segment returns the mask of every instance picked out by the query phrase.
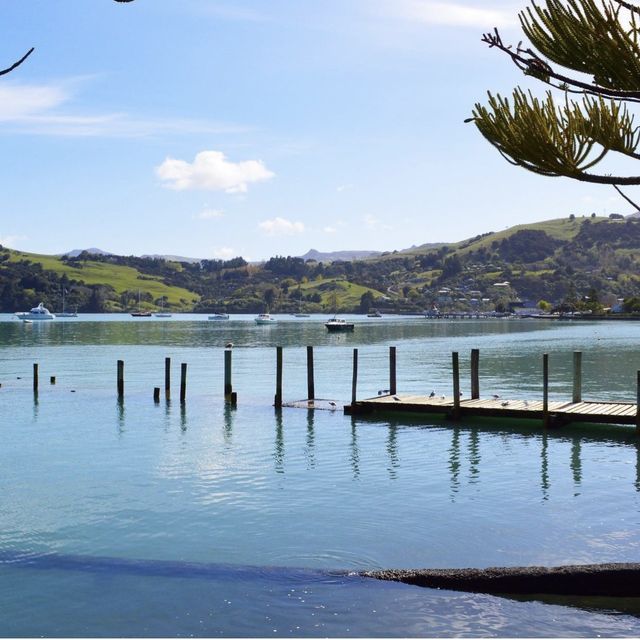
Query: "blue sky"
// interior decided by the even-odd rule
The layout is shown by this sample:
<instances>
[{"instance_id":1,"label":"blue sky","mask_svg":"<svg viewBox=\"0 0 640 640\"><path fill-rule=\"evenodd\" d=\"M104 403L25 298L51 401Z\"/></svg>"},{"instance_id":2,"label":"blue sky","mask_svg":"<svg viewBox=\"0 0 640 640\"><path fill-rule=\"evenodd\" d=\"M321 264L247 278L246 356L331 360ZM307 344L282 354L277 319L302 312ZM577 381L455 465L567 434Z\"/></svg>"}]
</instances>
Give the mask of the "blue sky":
<instances>
[{"instance_id":1,"label":"blue sky","mask_svg":"<svg viewBox=\"0 0 640 640\"><path fill-rule=\"evenodd\" d=\"M105 0L3 0L0 66L7 66L34 45L36 51L20 68L0 79L0 244L46 254L94 246L120 254L173 254L205 258L242 256L254 261L274 255L301 255L311 247L321 250L361 249L394 250L428 242L453 241L520 223L583 213L631 212L611 188L539 177L509 165L464 120L488 89L509 93L517 83L543 93L543 87L526 81L506 59L479 42L482 32L498 25L514 44L520 39L514 17L527 3L508 0L321 0L136 0L128 5Z\"/></svg>"}]
</instances>

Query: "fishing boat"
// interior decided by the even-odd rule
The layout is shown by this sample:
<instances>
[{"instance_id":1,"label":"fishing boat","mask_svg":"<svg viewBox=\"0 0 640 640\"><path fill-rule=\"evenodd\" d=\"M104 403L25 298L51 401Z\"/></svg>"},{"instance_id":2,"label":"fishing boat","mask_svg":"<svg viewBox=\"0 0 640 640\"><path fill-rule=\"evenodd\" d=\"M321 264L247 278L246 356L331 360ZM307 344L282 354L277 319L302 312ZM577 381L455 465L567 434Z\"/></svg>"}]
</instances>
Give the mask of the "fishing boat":
<instances>
[{"instance_id":1,"label":"fishing boat","mask_svg":"<svg viewBox=\"0 0 640 640\"><path fill-rule=\"evenodd\" d=\"M211 320L218 321L222 321L229 320L229 314L225 313L216 313L213 315L208 316L208 319Z\"/></svg>"},{"instance_id":2,"label":"fishing boat","mask_svg":"<svg viewBox=\"0 0 640 640\"><path fill-rule=\"evenodd\" d=\"M257 316L254 320L257 325L269 325L277 323L277 319L272 316L268 313L262 313Z\"/></svg>"},{"instance_id":3,"label":"fishing boat","mask_svg":"<svg viewBox=\"0 0 640 640\"><path fill-rule=\"evenodd\" d=\"M44 305L41 301L38 306L33 308L28 312L17 312L15 315L20 319L24 321L31 321L36 320L40 321L45 320L51 320L56 318L55 314L51 313Z\"/></svg>"},{"instance_id":4,"label":"fishing boat","mask_svg":"<svg viewBox=\"0 0 640 640\"><path fill-rule=\"evenodd\" d=\"M349 332L354 330L354 323L346 321L345 319L334 316L334 317L325 323L325 326L329 332Z\"/></svg>"}]
</instances>

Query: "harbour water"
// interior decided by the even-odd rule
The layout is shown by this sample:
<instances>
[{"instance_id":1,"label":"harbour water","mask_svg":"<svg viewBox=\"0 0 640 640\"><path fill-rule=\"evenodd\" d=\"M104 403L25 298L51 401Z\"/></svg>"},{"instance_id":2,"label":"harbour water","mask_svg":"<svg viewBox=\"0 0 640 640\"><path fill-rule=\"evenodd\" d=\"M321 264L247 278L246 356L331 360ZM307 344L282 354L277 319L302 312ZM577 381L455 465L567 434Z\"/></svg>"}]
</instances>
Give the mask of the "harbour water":
<instances>
[{"instance_id":1,"label":"harbour water","mask_svg":"<svg viewBox=\"0 0 640 640\"><path fill-rule=\"evenodd\" d=\"M306 345L315 345L315 396L342 403L351 397L351 349L359 348L359 397L373 396L388 385L388 345L398 347L398 392L451 393L451 350L460 352L462 379L468 380L469 350L480 348L481 396L540 397L542 352L550 353L551 399L571 396L572 351L583 351L583 398L634 400L640 359L640 323L557 323L531 320L443 321L404 317L358 318L354 334L328 335L320 318L283 318L275 326L257 327L249 316L216 323L203 316L139 319L122 316L85 316L27 325L0 315L0 409L2 488L0 507L0 598L3 636L638 636L640 631L634 603L528 601L383 583L357 577L358 570L393 567L471 567L637 561L640 556L640 449L633 429L586 426L544 433L534 425L450 422L426 418L365 419L345 417L341 411L273 410L276 344L284 347L284 400L299 400L306 396ZM239 407L226 408L223 399L223 351L227 342L233 342L233 380ZM164 357L172 358L174 400L153 404L152 387L164 387ZM179 364L188 363L187 401L177 402ZM125 400L116 399L116 360L125 360ZM35 361L40 367L40 391L34 397L30 375Z\"/></svg>"}]
</instances>

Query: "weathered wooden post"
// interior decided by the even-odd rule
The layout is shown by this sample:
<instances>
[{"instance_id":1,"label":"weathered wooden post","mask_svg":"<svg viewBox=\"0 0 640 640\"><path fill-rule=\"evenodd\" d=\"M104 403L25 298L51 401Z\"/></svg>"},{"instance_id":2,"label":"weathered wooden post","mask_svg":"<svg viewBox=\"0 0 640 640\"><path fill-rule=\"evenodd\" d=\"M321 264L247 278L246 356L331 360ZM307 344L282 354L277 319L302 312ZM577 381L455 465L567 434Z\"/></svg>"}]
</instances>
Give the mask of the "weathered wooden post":
<instances>
[{"instance_id":1,"label":"weathered wooden post","mask_svg":"<svg viewBox=\"0 0 640 640\"><path fill-rule=\"evenodd\" d=\"M460 412L460 392L459 369L459 356L458 352L452 352L452 363L453 385L453 416L455 419L459 418Z\"/></svg>"},{"instance_id":2,"label":"weathered wooden post","mask_svg":"<svg viewBox=\"0 0 640 640\"><path fill-rule=\"evenodd\" d=\"M280 409L282 406L282 397L283 355L283 348L280 346L276 346L276 391L274 401L274 405L276 409Z\"/></svg>"},{"instance_id":3,"label":"weathered wooden post","mask_svg":"<svg viewBox=\"0 0 640 640\"><path fill-rule=\"evenodd\" d=\"M38 364L34 362L33 367L33 391L36 392L38 391L39 378L38 375Z\"/></svg>"},{"instance_id":4,"label":"weathered wooden post","mask_svg":"<svg viewBox=\"0 0 640 640\"><path fill-rule=\"evenodd\" d=\"M117 391L118 399L122 400L124 396L124 360L117 360Z\"/></svg>"},{"instance_id":5,"label":"weathered wooden post","mask_svg":"<svg viewBox=\"0 0 640 640\"><path fill-rule=\"evenodd\" d=\"M549 368L549 356L545 353L543 356L543 425L546 429L549 425L549 415L548 398Z\"/></svg>"},{"instance_id":6,"label":"weathered wooden post","mask_svg":"<svg viewBox=\"0 0 640 640\"><path fill-rule=\"evenodd\" d=\"M573 353L573 387L572 402L577 403L581 402L582 378L582 352L577 351Z\"/></svg>"},{"instance_id":7,"label":"weathered wooden post","mask_svg":"<svg viewBox=\"0 0 640 640\"><path fill-rule=\"evenodd\" d=\"M154 403L157 404L160 402L160 388L158 387L154 387L153 398Z\"/></svg>"},{"instance_id":8,"label":"weathered wooden post","mask_svg":"<svg viewBox=\"0 0 640 640\"><path fill-rule=\"evenodd\" d=\"M640 370L637 373L637 386L636 409L636 429L637 433L640 433Z\"/></svg>"},{"instance_id":9,"label":"weathered wooden post","mask_svg":"<svg viewBox=\"0 0 640 640\"><path fill-rule=\"evenodd\" d=\"M353 352L353 363L352 386L351 401L352 407L356 402L357 381L358 367L358 349L354 347Z\"/></svg>"},{"instance_id":10,"label":"weathered wooden post","mask_svg":"<svg viewBox=\"0 0 640 640\"><path fill-rule=\"evenodd\" d=\"M389 393L394 396L397 392L396 383L396 346L389 346Z\"/></svg>"},{"instance_id":11,"label":"weathered wooden post","mask_svg":"<svg viewBox=\"0 0 640 640\"><path fill-rule=\"evenodd\" d=\"M56 377L54 376L50 376L50 383L51 385L55 385L56 383Z\"/></svg>"},{"instance_id":12,"label":"weathered wooden post","mask_svg":"<svg viewBox=\"0 0 640 640\"><path fill-rule=\"evenodd\" d=\"M307 399L310 400L315 400L314 377L314 365L313 350L313 346L307 346L307 388L308 386Z\"/></svg>"},{"instance_id":13,"label":"weathered wooden post","mask_svg":"<svg viewBox=\"0 0 640 640\"><path fill-rule=\"evenodd\" d=\"M186 399L186 390L187 368L187 363L181 363L181 367L180 390L180 403L184 403Z\"/></svg>"},{"instance_id":14,"label":"weathered wooden post","mask_svg":"<svg viewBox=\"0 0 640 640\"><path fill-rule=\"evenodd\" d=\"M230 402L233 391L232 386L232 352L230 348L226 348L224 352L224 392L225 402Z\"/></svg>"},{"instance_id":15,"label":"weathered wooden post","mask_svg":"<svg viewBox=\"0 0 640 640\"><path fill-rule=\"evenodd\" d=\"M479 349L472 349L471 352L471 399L480 399L479 371Z\"/></svg>"},{"instance_id":16,"label":"weathered wooden post","mask_svg":"<svg viewBox=\"0 0 640 640\"><path fill-rule=\"evenodd\" d=\"M165 357L165 398L169 402L171 393L170 394L171 379L170 381L171 357Z\"/></svg>"}]
</instances>

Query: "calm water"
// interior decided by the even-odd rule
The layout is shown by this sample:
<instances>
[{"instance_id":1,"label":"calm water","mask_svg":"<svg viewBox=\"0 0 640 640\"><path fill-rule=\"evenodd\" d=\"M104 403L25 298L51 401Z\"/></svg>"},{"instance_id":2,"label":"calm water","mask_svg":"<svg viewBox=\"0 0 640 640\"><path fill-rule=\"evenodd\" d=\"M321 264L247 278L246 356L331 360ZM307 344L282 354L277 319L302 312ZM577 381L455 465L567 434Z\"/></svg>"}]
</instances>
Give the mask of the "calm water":
<instances>
[{"instance_id":1,"label":"calm water","mask_svg":"<svg viewBox=\"0 0 640 640\"><path fill-rule=\"evenodd\" d=\"M451 350L459 350L463 377L468 378L469 350L481 349L481 395L540 398L542 352L549 352L553 399L571 396L572 351L583 350L583 397L634 400L636 372L640 367L640 323L548 323L532 321L434 321L417 318L359 319L354 335L328 335L318 318L284 318L277 326L257 327L249 316L229 322L206 322L206 316L177 316L166 320L94 315L31 326L0 315L0 409L2 488L0 503L0 634L7 636L472 636L640 635L640 618L607 610L424 589L361 579L347 572L384 567L447 567L633 561L640 559L640 452L632 429L587 427L543 434L527 426L408 419L403 421L350 419L339 411L273 410L275 345L284 345L284 400L298 400L306 396L306 344L315 345L315 396L342 402L350 397L352 348L359 347L359 397L371 396L388 386L388 345L398 347L398 392L450 393ZM166 356L173 362L173 394L177 397L180 362L188 363L187 403L152 404L152 387L163 385ZM233 341L233 373L239 408L226 410L223 403L223 350ZM119 405L115 392L116 359L125 359L125 402ZM39 362L41 387L36 399L31 388L32 363Z\"/></svg>"}]
</instances>

